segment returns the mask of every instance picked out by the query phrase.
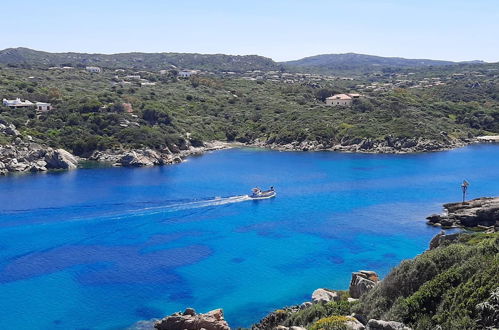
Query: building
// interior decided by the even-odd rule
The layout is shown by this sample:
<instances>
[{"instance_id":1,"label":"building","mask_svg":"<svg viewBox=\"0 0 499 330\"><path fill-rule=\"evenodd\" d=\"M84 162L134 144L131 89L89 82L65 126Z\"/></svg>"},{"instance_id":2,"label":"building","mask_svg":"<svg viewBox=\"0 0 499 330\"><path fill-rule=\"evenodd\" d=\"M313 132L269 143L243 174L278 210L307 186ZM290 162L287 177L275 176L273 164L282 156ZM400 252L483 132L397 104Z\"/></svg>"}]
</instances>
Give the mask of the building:
<instances>
[{"instance_id":1,"label":"building","mask_svg":"<svg viewBox=\"0 0 499 330\"><path fill-rule=\"evenodd\" d=\"M357 99L360 98L360 94L352 93L348 94L337 94L330 97L326 98L326 105L331 106L351 106L353 99Z\"/></svg>"},{"instance_id":2,"label":"building","mask_svg":"<svg viewBox=\"0 0 499 330\"><path fill-rule=\"evenodd\" d=\"M188 78L197 73L197 71L193 70L182 70L184 71L179 71L177 75L182 78Z\"/></svg>"},{"instance_id":3,"label":"building","mask_svg":"<svg viewBox=\"0 0 499 330\"><path fill-rule=\"evenodd\" d=\"M101 73L102 71L102 69L100 67L88 66L87 65L86 70L87 72L94 73Z\"/></svg>"},{"instance_id":4,"label":"building","mask_svg":"<svg viewBox=\"0 0 499 330\"><path fill-rule=\"evenodd\" d=\"M35 103L36 107L36 110L42 112L46 112L52 110L52 107L50 103L38 102Z\"/></svg>"},{"instance_id":5,"label":"building","mask_svg":"<svg viewBox=\"0 0 499 330\"><path fill-rule=\"evenodd\" d=\"M15 100L11 100L3 99L3 105L14 109L17 108L30 107L34 106L34 104L28 100L23 101L22 102L20 98L16 98Z\"/></svg>"}]
</instances>

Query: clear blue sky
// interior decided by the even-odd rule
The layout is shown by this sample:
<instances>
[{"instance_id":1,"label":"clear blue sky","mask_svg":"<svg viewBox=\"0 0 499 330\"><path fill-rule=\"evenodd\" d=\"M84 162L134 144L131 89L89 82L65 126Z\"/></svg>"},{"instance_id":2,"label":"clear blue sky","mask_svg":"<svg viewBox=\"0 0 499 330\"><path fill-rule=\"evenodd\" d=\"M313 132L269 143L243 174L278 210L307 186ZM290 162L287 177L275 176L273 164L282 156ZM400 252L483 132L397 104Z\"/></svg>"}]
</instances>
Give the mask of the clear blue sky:
<instances>
[{"instance_id":1,"label":"clear blue sky","mask_svg":"<svg viewBox=\"0 0 499 330\"><path fill-rule=\"evenodd\" d=\"M318 54L354 52L385 56L455 60L468 60L479 59L495 62L499 61L499 0L345 0L341 1L311 0L163 0L78 0L71 1L49 0L4 0L1 7L2 15L0 22L0 49L21 46L48 51L66 51L108 53L136 51L149 52L187 52L241 54L258 54L278 60L289 60Z\"/></svg>"}]
</instances>

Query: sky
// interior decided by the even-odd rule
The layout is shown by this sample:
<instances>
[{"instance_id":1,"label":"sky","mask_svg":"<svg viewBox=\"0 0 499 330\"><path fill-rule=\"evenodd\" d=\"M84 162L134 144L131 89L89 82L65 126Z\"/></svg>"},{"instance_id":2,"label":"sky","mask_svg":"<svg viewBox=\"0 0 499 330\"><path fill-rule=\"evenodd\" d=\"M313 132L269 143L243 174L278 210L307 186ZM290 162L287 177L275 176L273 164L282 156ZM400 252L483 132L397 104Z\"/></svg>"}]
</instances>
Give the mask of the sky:
<instances>
[{"instance_id":1,"label":"sky","mask_svg":"<svg viewBox=\"0 0 499 330\"><path fill-rule=\"evenodd\" d=\"M0 48L23 47L52 52L118 53L135 51L144 52L174 52L219 53L240 55L257 54L279 61L291 60L313 55L351 52L375 55L448 60L484 60L490 62L499 62L499 0L288 0L95 0L2 0L0 26Z\"/></svg>"}]
</instances>

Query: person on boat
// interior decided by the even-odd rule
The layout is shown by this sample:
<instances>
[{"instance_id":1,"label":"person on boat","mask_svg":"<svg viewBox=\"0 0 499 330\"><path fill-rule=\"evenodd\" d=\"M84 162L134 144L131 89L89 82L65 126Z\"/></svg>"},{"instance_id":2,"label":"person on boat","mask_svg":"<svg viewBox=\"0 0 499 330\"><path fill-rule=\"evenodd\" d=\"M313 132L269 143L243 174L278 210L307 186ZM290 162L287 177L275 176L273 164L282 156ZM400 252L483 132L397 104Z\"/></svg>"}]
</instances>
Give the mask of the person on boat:
<instances>
[{"instance_id":1,"label":"person on boat","mask_svg":"<svg viewBox=\"0 0 499 330\"><path fill-rule=\"evenodd\" d=\"M271 186L270 189L270 191L275 191L273 186Z\"/></svg>"}]
</instances>

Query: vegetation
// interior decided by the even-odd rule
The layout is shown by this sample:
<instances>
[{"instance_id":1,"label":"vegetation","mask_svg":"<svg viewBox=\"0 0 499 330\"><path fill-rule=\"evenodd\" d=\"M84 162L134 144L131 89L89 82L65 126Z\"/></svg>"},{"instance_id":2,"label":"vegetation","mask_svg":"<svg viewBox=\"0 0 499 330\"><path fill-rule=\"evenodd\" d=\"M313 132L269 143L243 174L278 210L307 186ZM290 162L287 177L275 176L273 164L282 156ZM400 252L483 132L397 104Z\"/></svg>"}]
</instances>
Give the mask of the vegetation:
<instances>
[{"instance_id":1,"label":"vegetation","mask_svg":"<svg viewBox=\"0 0 499 330\"><path fill-rule=\"evenodd\" d=\"M400 321L416 329L432 329L438 325L443 329L482 329L487 327L496 326L499 314L497 294L499 289L498 279L499 269L499 234L476 233L461 235L460 240L456 243L429 251L411 260L404 261L389 274L381 283L360 299L359 304L353 309L371 318Z\"/></svg>"},{"instance_id":2,"label":"vegetation","mask_svg":"<svg viewBox=\"0 0 499 330\"><path fill-rule=\"evenodd\" d=\"M18 97L35 101L51 102L56 110L40 114L31 109L10 109L0 105L0 120L15 124L23 135L30 135L37 141L56 147L63 147L79 155L87 155L93 151L111 148L129 148L148 147L160 150L164 148L186 148L188 144L201 145L203 141L215 140L247 142L264 141L270 144L283 145L291 143L311 142L329 147L339 143L349 144L366 139L382 141L387 139L424 138L440 142L499 132L499 88L497 75L487 65L480 85L468 79L456 80L446 85L423 89L397 88L384 91L364 92L365 97L355 101L352 107L328 107L322 101L331 94L355 91L358 85L376 81L383 84L387 76L367 76L350 80L310 79L299 82L270 79L251 81L241 79L241 75L204 74L185 79L176 78L177 68L160 74L157 70L139 70L148 61L138 63L122 54L116 58L127 58L128 63L101 59L104 69L102 74L91 74L80 68L50 70L47 65L29 68L30 61L39 61L39 55L32 50L3 50L1 56L10 56L8 65L0 68L0 97L9 99ZM189 64L225 68L213 59L205 61L200 57L193 57L190 63L185 57L180 62ZM141 87L140 80L127 78L126 75L137 75L157 85ZM251 61L237 64L241 70L259 67ZM224 58L220 62L236 63L236 59ZM125 69L115 72L114 67L122 64ZM425 74L431 76L438 73L429 69ZM15 61L22 52L24 60ZM84 53L74 57L85 60ZM1 138L0 143L8 143L9 139ZM61 57L56 63L62 63L65 57Z\"/></svg>"},{"instance_id":3,"label":"vegetation","mask_svg":"<svg viewBox=\"0 0 499 330\"><path fill-rule=\"evenodd\" d=\"M254 55L242 56L218 54L209 55L205 54L175 53L127 53L107 55L103 54L68 53L52 53L34 50L26 48L11 48L0 51L0 64L6 64L27 67L68 66L76 66L82 68L89 65L103 66L109 68L148 69L154 70L167 69L174 67L184 67L188 68L215 71L232 71L239 72L249 70L267 70L278 69L281 67L269 58Z\"/></svg>"}]
</instances>

